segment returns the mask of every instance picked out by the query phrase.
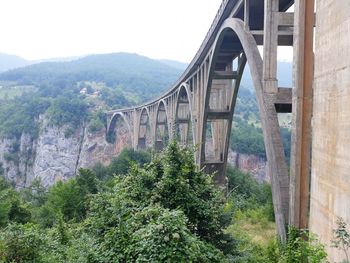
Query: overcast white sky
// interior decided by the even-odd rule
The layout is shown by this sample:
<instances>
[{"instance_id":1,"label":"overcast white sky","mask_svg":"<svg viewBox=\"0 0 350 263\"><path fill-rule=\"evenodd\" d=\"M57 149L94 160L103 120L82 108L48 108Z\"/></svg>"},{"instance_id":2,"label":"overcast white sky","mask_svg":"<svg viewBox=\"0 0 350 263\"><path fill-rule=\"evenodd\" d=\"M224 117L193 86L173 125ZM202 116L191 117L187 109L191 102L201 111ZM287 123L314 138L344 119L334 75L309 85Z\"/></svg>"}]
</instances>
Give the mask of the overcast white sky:
<instances>
[{"instance_id":1,"label":"overcast white sky","mask_svg":"<svg viewBox=\"0 0 350 263\"><path fill-rule=\"evenodd\" d=\"M187 62L193 58L208 30L222 0L0 0L0 52L17 55L32 60L58 57L77 56L89 54L120 52L131 52L158 59L164 58ZM282 59L289 59L288 52L282 52Z\"/></svg>"}]
</instances>

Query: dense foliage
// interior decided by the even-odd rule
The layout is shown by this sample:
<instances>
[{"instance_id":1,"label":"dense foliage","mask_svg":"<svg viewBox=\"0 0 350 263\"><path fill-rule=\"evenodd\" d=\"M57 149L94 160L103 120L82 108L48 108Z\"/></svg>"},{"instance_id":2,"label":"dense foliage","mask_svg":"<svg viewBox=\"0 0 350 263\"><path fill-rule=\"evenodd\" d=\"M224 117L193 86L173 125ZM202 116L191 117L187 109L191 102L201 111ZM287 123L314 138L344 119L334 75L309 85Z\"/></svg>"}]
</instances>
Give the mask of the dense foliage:
<instances>
[{"instance_id":1,"label":"dense foliage","mask_svg":"<svg viewBox=\"0 0 350 263\"><path fill-rule=\"evenodd\" d=\"M181 148L175 143L171 143L162 156L152 156L145 152L125 151L107 167L99 165L92 170L81 169L76 177L64 182L59 182L47 190L41 186L40 180L35 180L30 188L17 192L0 177L0 262L240 262L265 263L322 262L326 255L323 247L314 237L305 232L299 232L291 228L287 244L282 246L275 240L274 221L271 198L271 188L266 184L259 184L249 175L232 168L228 169L229 193L227 197L213 184L210 176L196 169L191 150ZM308 241L303 237L310 236Z\"/></svg>"},{"instance_id":2,"label":"dense foliage","mask_svg":"<svg viewBox=\"0 0 350 263\"><path fill-rule=\"evenodd\" d=\"M104 105L100 98L92 102L88 97L80 95L78 87L69 87L63 86L61 87L50 86L44 86L40 89L32 92L23 94L10 99L0 100L0 137L19 138L23 133L31 135L32 139L37 137L39 130L39 116L45 115L49 125L55 125L60 127L65 125L75 129L80 126L85 122L89 122L89 130L93 132L101 130L105 124L105 115L103 110L96 110L95 102ZM115 106L120 107L129 105L122 92L118 96L121 103L119 105L115 94ZM107 105L104 109L108 109Z\"/></svg>"},{"instance_id":3,"label":"dense foliage","mask_svg":"<svg viewBox=\"0 0 350 263\"><path fill-rule=\"evenodd\" d=\"M7 262L177 262L224 262L238 253L236 240L223 231L231 222L232 214L226 208L224 195L212 183L211 177L196 169L192 151L180 148L174 142L167 149L163 156L156 156L143 166L137 165L151 159L146 153L123 152L120 159L115 159L109 167L105 167L106 175L101 177L103 170L100 166L98 178L91 170L81 169L76 177L64 182L59 182L46 191L41 186L39 181L34 181L32 188L17 193L1 179L0 200L1 204L0 249L0 260Z\"/></svg>"},{"instance_id":4,"label":"dense foliage","mask_svg":"<svg viewBox=\"0 0 350 263\"><path fill-rule=\"evenodd\" d=\"M231 137L230 144L231 148L240 153L251 154L257 155L265 158L266 156L263 136L261 128L256 127L252 124L249 124L243 120L239 118L235 118L235 121L231 133L232 139Z\"/></svg>"}]
</instances>

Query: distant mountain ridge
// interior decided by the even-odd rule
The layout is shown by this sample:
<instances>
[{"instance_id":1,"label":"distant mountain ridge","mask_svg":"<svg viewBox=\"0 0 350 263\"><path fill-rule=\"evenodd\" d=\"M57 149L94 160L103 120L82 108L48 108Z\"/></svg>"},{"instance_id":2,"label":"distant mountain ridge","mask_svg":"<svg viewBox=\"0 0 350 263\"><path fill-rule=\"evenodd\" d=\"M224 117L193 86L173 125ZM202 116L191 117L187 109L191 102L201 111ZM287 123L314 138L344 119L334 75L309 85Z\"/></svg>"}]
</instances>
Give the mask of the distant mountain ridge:
<instances>
[{"instance_id":1,"label":"distant mountain ridge","mask_svg":"<svg viewBox=\"0 0 350 263\"><path fill-rule=\"evenodd\" d=\"M76 60L86 56L82 56L62 57L53 58L34 60L27 60L21 57L14 55L3 53L0 52L0 73L3 72L27 66L44 62L63 62Z\"/></svg>"},{"instance_id":2,"label":"distant mountain ridge","mask_svg":"<svg viewBox=\"0 0 350 263\"><path fill-rule=\"evenodd\" d=\"M16 56L4 54L0 53L0 81L14 81L20 84L28 84L41 85L47 83L75 83L79 81L100 81L112 86L121 85L127 92L134 92L144 98L145 100L154 97L170 87L187 67L188 63L165 59L156 60L135 54L127 53L116 53L96 55L91 55L78 57L55 58L39 61L29 61ZM292 63L278 61L278 78L280 87L292 87ZM253 84L251 78L249 67L243 73L241 85L246 88L253 90Z\"/></svg>"},{"instance_id":3,"label":"distant mountain ridge","mask_svg":"<svg viewBox=\"0 0 350 263\"><path fill-rule=\"evenodd\" d=\"M30 64L30 62L20 57L13 55L6 54L2 53L0 53L0 72L2 72L13 69L26 66Z\"/></svg>"},{"instance_id":4,"label":"distant mountain ridge","mask_svg":"<svg viewBox=\"0 0 350 263\"><path fill-rule=\"evenodd\" d=\"M178 68L172 67L163 62L155 60L135 54L125 53L111 53L113 54L92 55L70 61L60 62L44 62L23 67L7 71L0 74L0 80L5 81L14 81L19 84L24 85L33 85L40 86L49 83L63 83L67 85L73 85L80 81L90 81L103 82L110 86L121 86L127 91L142 95L145 99L149 99L169 88L181 74L182 70Z\"/></svg>"},{"instance_id":5,"label":"distant mountain ridge","mask_svg":"<svg viewBox=\"0 0 350 263\"><path fill-rule=\"evenodd\" d=\"M163 59L159 60L159 61L165 64L174 68L176 68L184 71L187 67L190 64L186 63L177 61L174 60Z\"/></svg>"}]
</instances>

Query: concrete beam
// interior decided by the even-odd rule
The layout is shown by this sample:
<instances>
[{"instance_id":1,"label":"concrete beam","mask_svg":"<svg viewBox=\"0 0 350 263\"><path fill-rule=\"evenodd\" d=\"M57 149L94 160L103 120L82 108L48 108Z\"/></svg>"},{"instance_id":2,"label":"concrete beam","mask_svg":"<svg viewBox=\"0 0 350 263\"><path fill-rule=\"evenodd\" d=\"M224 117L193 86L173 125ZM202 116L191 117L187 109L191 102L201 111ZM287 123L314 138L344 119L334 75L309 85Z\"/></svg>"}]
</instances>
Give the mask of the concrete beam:
<instances>
[{"instance_id":1,"label":"concrete beam","mask_svg":"<svg viewBox=\"0 0 350 263\"><path fill-rule=\"evenodd\" d=\"M229 111L215 110L209 110L208 113L208 120L213 120L224 119L228 119L232 118L232 114L231 111L227 110Z\"/></svg>"},{"instance_id":2,"label":"concrete beam","mask_svg":"<svg viewBox=\"0 0 350 263\"><path fill-rule=\"evenodd\" d=\"M190 123L190 119L186 119L178 118L176 121L177 124L186 124Z\"/></svg>"},{"instance_id":3,"label":"concrete beam","mask_svg":"<svg viewBox=\"0 0 350 263\"><path fill-rule=\"evenodd\" d=\"M157 125L165 125L168 123L165 121L159 121L158 120Z\"/></svg>"},{"instance_id":4,"label":"concrete beam","mask_svg":"<svg viewBox=\"0 0 350 263\"><path fill-rule=\"evenodd\" d=\"M278 92L276 96L275 104L292 104L292 88L278 88Z\"/></svg>"},{"instance_id":5,"label":"concrete beam","mask_svg":"<svg viewBox=\"0 0 350 263\"><path fill-rule=\"evenodd\" d=\"M215 71L213 75L213 79L224 79L222 80L231 79L236 79L238 77L237 72L238 71Z\"/></svg>"},{"instance_id":6,"label":"concrete beam","mask_svg":"<svg viewBox=\"0 0 350 263\"><path fill-rule=\"evenodd\" d=\"M279 12L275 15L277 15L278 25L281 26L288 26L293 27L294 25L294 13Z\"/></svg>"}]
</instances>

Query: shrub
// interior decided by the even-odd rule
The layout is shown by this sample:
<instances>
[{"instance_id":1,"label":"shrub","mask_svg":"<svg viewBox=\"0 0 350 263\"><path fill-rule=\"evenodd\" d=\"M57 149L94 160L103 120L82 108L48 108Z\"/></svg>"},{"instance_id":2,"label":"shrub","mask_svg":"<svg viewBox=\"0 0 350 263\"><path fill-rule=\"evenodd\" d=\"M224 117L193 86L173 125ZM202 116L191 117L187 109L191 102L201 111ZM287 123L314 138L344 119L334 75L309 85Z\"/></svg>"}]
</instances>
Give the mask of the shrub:
<instances>
[{"instance_id":1,"label":"shrub","mask_svg":"<svg viewBox=\"0 0 350 263\"><path fill-rule=\"evenodd\" d=\"M0 238L0 259L4 262L41 262L42 256L40 252L45 240L36 225L31 224L27 224L23 225L19 224L11 224L2 231Z\"/></svg>"},{"instance_id":2,"label":"shrub","mask_svg":"<svg viewBox=\"0 0 350 263\"><path fill-rule=\"evenodd\" d=\"M223 232L231 220L231 214L225 211L225 200L220 192L213 184L210 176L196 169L193 158L193 152L185 149L180 149L176 143L171 143L162 157L154 158L151 163L142 167L134 165L127 175L115 177L112 189L96 195L92 198L87 223L99 244L99 254L104 255L106 262L114 261L127 262L150 262L152 258L157 262L172 261L189 262L219 262L223 261L222 252L228 254L235 253L235 240Z\"/></svg>"},{"instance_id":3,"label":"shrub","mask_svg":"<svg viewBox=\"0 0 350 263\"><path fill-rule=\"evenodd\" d=\"M294 227L290 226L288 230L288 237L286 245L282 246L282 252L280 256L279 263L292 263L297 262L304 263L316 263L325 262L327 255L325 251L325 247L318 241L316 236L306 231L300 230L295 229Z\"/></svg>"},{"instance_id":4,"label":"shrub","mask_svg":"<svg viewBox=\"0 0 350 263\"><path fill-rule=\"evenodd\" d=\"M338 218L336 224L337 222L337 228L333 230L334 234L334 238L332 241L332 246L340 250L342 250L345 256L346 260L345 262L349 262L349 257L347 251L349 250L350 246L350 235L347 229L347 225L345 221L341 218Z\"/></svg>"}]
</instances>

